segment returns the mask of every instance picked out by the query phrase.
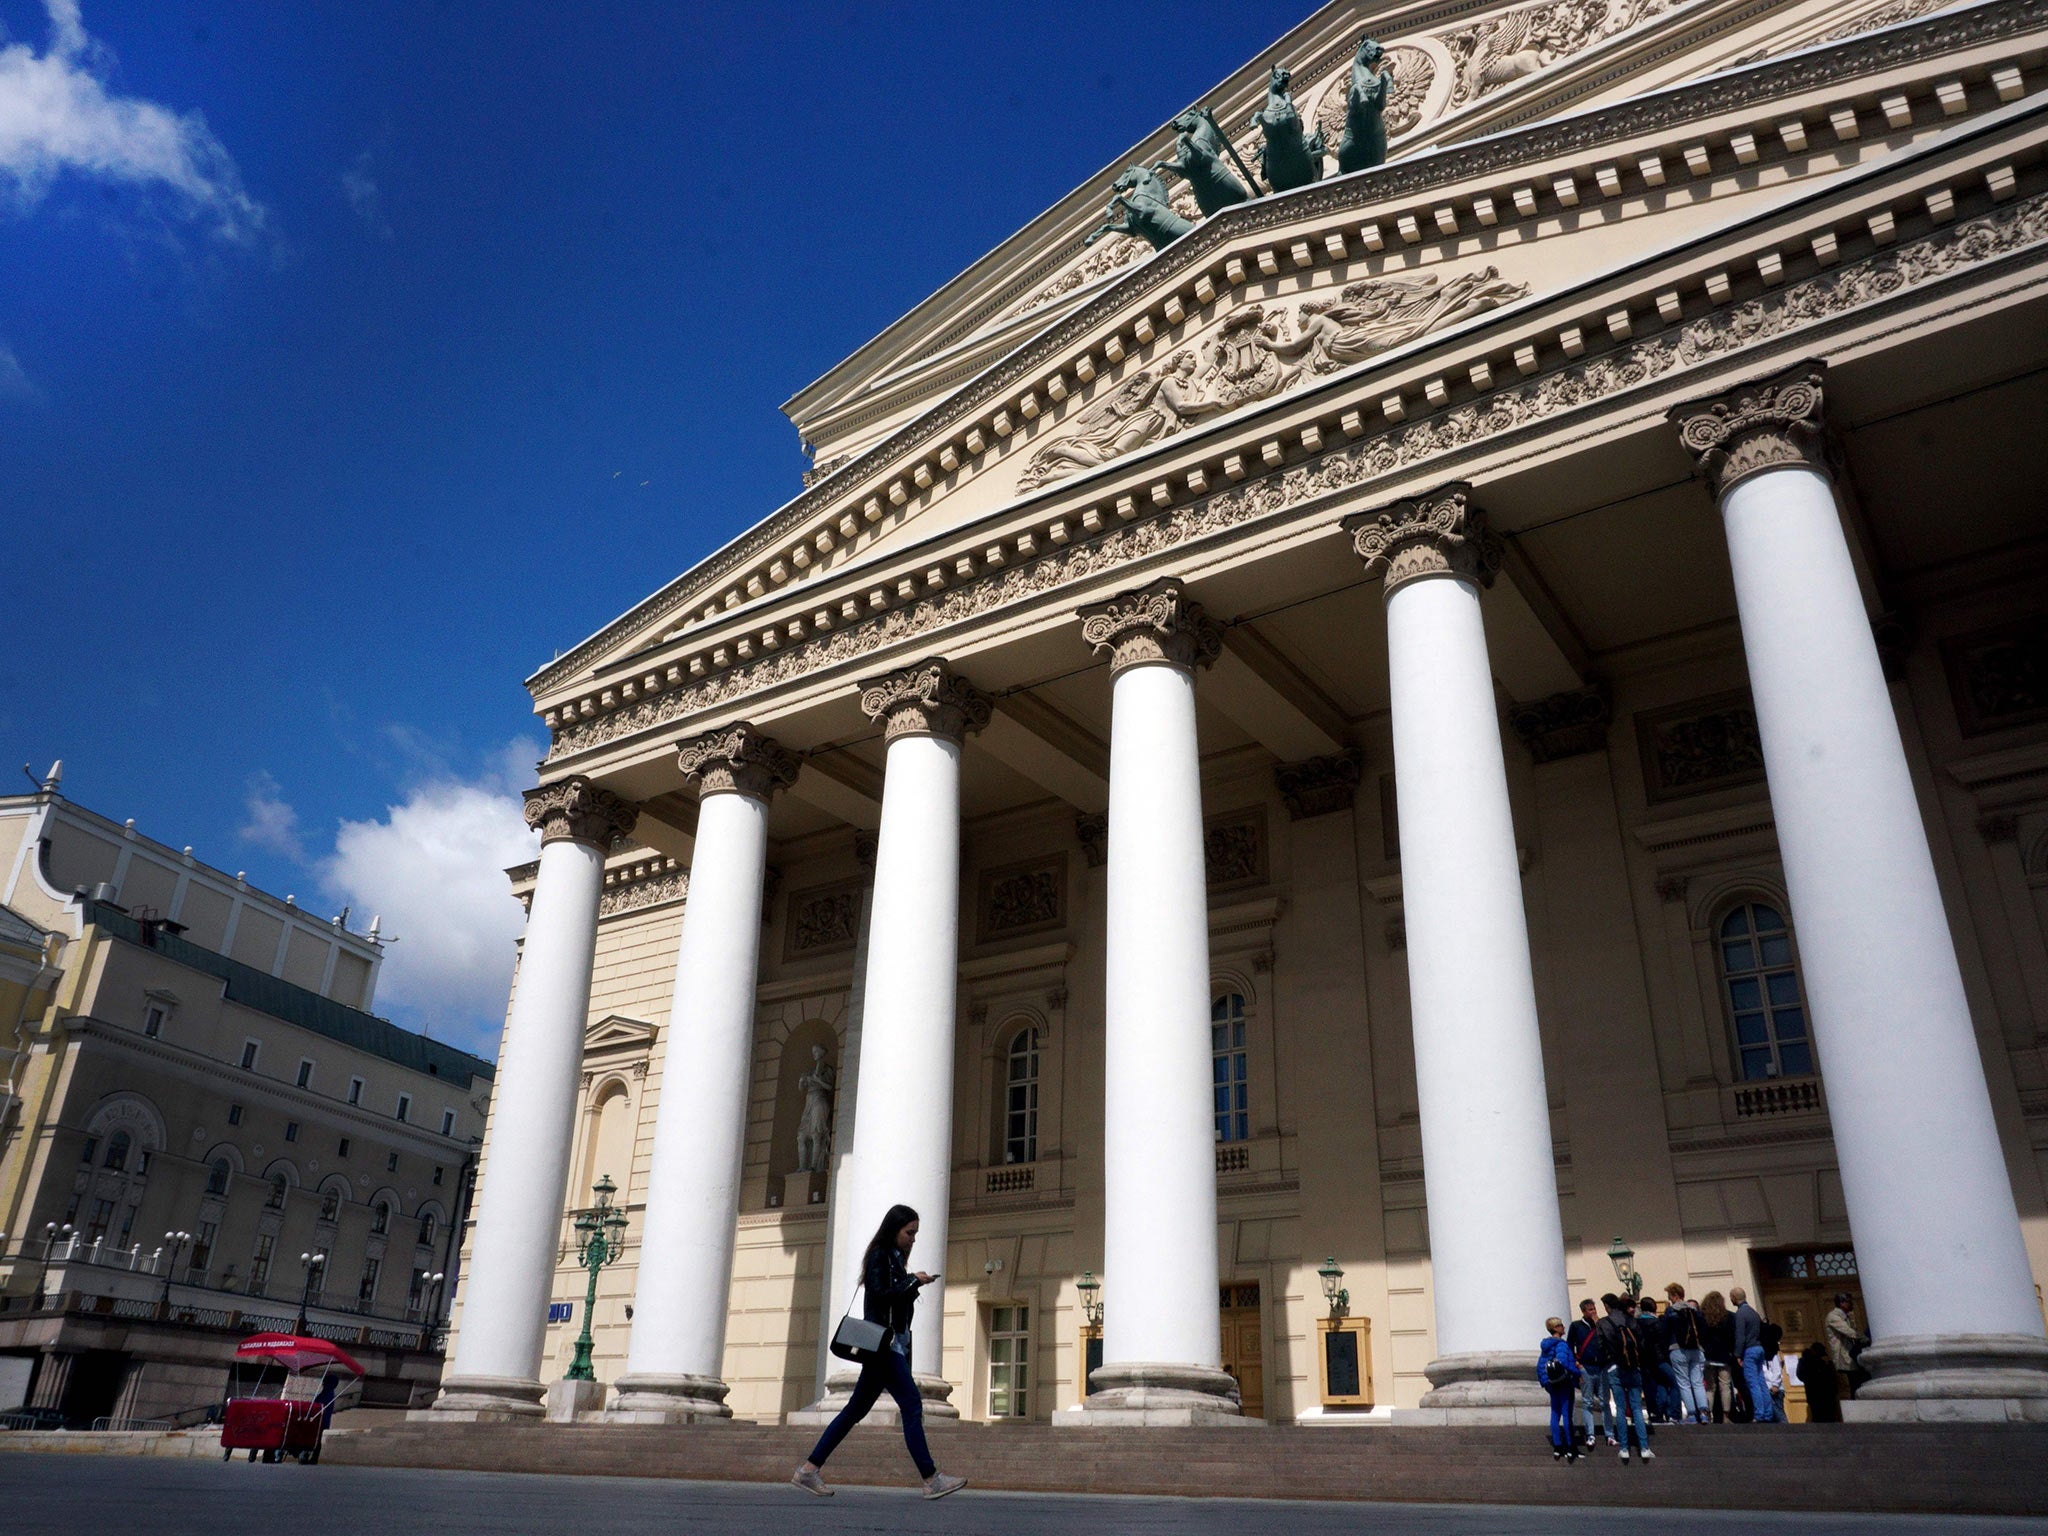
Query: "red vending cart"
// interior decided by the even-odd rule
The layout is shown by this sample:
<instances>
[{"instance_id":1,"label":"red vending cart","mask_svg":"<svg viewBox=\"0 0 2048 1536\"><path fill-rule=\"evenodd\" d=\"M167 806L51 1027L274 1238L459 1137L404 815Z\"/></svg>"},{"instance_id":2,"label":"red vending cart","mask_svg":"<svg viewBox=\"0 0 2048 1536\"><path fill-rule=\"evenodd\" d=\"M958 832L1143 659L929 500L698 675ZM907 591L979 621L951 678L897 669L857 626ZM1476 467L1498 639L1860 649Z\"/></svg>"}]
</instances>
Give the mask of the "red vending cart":
<instances>
[{"instance_id":1,"label":"red vending cart","mask_svg":"<svg viewBox=\"0 0 2048 1536\"><path fill-rule=\"evenodd\" d=\"M317 1461L325 1425L335 1408L350 1406L360 1395L363 1368L347 1353L327 1340L290 1334L259 1333L241 1342L231 1371L222 1430L223 1459L231 1459L235 1450L248 1450L250 1459L276 1462L289 1454L307 1465Z\"/></svg>"}]
</instances>

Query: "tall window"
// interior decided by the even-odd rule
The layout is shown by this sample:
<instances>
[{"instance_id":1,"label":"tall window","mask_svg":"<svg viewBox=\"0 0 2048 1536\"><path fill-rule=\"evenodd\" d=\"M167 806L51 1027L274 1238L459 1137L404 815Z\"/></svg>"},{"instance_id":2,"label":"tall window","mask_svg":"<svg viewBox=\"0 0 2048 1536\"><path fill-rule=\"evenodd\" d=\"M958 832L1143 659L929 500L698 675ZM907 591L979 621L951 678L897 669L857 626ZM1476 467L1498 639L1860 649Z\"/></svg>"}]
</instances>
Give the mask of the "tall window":
<instances>
[{"instance_id":1,"label":"tall window","mask_svg":"<svg viewBox=\"0 0 2048 1536\"><path fill-rule=\"evenodd\" d=\"M146 1009L144 1023L144 1032L146 1037L153 1038L159 1037L168 1016L168 1009L161 1003L151 1003Z\"/></svg>"},{"instance_id":2,"label":"tall window","mask_svg":"<svg viewBox=\"0 0 2048 1536\"><path fill-rule=\"evenodd\" d=\"M380 1201L374 1207L372 1234L388 1234L391 1212L391 1208L388 1202Z\"/></svg>"},{"instance_id":3,"label":"tall window","mask_svg":"<svg viewBox=\"0 0 2048 1536\"><path fill-rule=\"evenodd\" d=\"M1029 1308L1025 1306L999 1306L991 1309L989 1356L988 1415L992 1418L1022 1418L1028 1416L1029 1370Z\"/></svg>"},{"instance_id":4,"label":"tall window","mask_svg":"<svg viewBox=\"0 0 2048 1536\"><path fill-rule=\"evenodd\" d=\"M401 1121L408 1121L412 1102L411 1094L400 1094L397 1099L395 1118Z\"/></svg>"},{"instance_id":5,"label":"tall window","mask_svg":"<svg viewBox=\"0 0 2048 1536\"><path fill-rule=\"evenodd\" d=\"M1010 1043L1006 1060L1004 1159L1005 1163L1028 1163L1036 1160L1039 1098L1039 1043L1037 1029L1028 1027L1019 1031Z\"/></svg>"},{"instance_id":6,"label":"tall window","mask_svg":"<svg viewBox=\"0 0 2048 1536\"><path fill-rule=\"evenodd\" d=\"M309 1086L315 1065L311 1059L302 1059L298 1067L296 1082L297 1087L305 1088Z\"/></svg>"},{"instance_id":7,"label":"tall window","mask_svg":"<svg viewBox=\"0 0 2048 1536\"><path fill-rule=\"evenodd\" d=\"M104 1237L112 1222L115 1203L109 1199L96 1199L86 1235L86 1242L96 1243Z\"/></svg>"},{"instance_id":8,"label":"tall window","mask_svg":"<svg viewBox=\"0 0 2048 1536\"><path fill-rule=\"evenodd\" d=\"M381 1263L380 1258L372 1257L365 1260L359 1283L358 1304L366 1309L374 1304Z\"/></svg>"},{"instance_id":9,"label":"tall window","mask_svg":"<svg viewBox=\"0 0 2048 1536\"><path fill-rule=\"evenodd\" d=\"M240 1060L241 1067L246 1070L251 1070L255 1067L259 1051L259 1042L252 1040L245 1040Z\"/></svg>"},{"instance_id":10,"label":"tall window","mask_svg":"<svg viewBox=\"0 0 2048 1536\"><path fill-rule=\"evenodd\" d=\"M202 1280L210 1266L213 1248L217 1235L218 1224L214 1222L201 1222L193 1239L188 1259L188 1281Z\"/></svg>"},{"instance_id":11,"label":"tall window","mask_svg":"<svg viewBox=\"0 0 2048 1536\"><path fill-rule=\"evenodd\" d=\"M270 1234L259 1234L251 1261L248 1289L250 1295L262 1295L265 1291L274 1251L275 1237Z\"/></svg>"},{"instance_id":12,"label":"tall window","mask_svg":"<svg viewBox=\"0 0 2048 1536\"><path fill-rule=\"evenodd\" d=\"M350 1080L347 1098L347 1102L352 1105L359 1104L365 1081L358 1076Z\"/></svg>"},{"instance_id":13,"label":"tall window","mask_svg":"<svg viewBox=\"0 0 2048 1536\"><path fill-rule=\"evenodd\" d=\"M215 1160L211 1166L206 1194L216 1196L225 1195L228 1191L232 1170L229 1160L223 1157Z\"/></svg>"},{"instance_id":14,"label":"tall window","mask_svg":"<svg viewBox=\"0 0 2048 1536\"><path fill-rule=\"evenodd\" d=\"M437 1231L437 1222L436 1213L430 1210L421 1216L418 1242L422 1245L429 1245L434 1241Z\"/></svg>"},{"instance_id":15,"label":"tall window","mask_svg":"<svg viewBox=\"0 0 2048 1536\"><path fill-rule=\"evenodd\" d=\"M337 1220L341 1196L338 1190L331 1188L323 1192L319 1213L319 1219L324 1222L333 1222Z\"/></svg>"},{"instance_id":16,"label":"tall window","mask_svg":"<svg viewBox=\"0 0 2048 1536\"><path fill-rule=\"evenodd\" d=\"M1241 994L1231 993L1216 998L1212 1004L1213 1107L1216 1141L1223 1142L1248 1140L1249 1132L1245 1000Z\"/></svg>"},{"instance_id":17,"label":"tall window","mask_svg":"<svg viewBox=\"0 0 2048 1536\"><path fill-rule=\"evenodd\" d=\"M125 1131L118 1131L110 1138L104 1165L109 1171L120 1171L125 1170L132 1145L131 1135Z\"/></svg>"},{"instance_id":18,"label":"tall window","mask_svg":"<svg viewBox=\"0 0 2048 1536\"><path fill-rule=\"evenodd\" d=\"M441 1136L446 1137L453 1137L456 1119L456 1112L451 1108L444 1108L441 1125Z\"/></svg>"},{"instance_id":19,"label":"tall window","mask_svg":"<svg viewBox=\"0 0 2048 1536\"><path fill-rule=\"evenodd\" d=\"M267 1203L269 1209L282 1210L285 1206L288 1194L289 1182L286 1175L281 1172L272 1176L270 1183L270 1191Z\"/></svg>"},{"instance_id":20,"label":"tall window","mask_svg":"<svg viewBox=\"0 0 2048 1536\"><path fill-rule=\"evenodd\" d=\"M1809 1074L1814 1070L1810 1038L1789 927L1780 911L1759 901L1736 905L1722 920L1719 931L1719 962L1737 1050L1741 1077L1748 1081Z\"/></svg>"}]
</instances>

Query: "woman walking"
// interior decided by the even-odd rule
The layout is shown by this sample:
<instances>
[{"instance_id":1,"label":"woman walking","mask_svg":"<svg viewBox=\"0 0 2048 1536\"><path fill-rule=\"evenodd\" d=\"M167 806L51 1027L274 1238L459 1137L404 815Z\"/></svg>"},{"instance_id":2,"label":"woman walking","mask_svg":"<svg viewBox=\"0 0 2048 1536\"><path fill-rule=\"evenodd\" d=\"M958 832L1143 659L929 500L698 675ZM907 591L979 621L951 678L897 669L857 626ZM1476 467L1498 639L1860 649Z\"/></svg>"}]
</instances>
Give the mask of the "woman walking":
<instances>
[{"instance_id":1,"label":"woman walking","mask_svg":"<svg viewBox=\"0 0 2048 1536\"><path fill-rule=\"evenodd\" d=\"M832 1495L820 1476L822 1466L852 1428L864 1418L886 1389L897 1404L907 1447L923 1480L924 1498L937 1500L965 1486L965 1478L940 1474L931 1458L923 1428L921 1399L911 1371L911 1321L920 1290L937 1278L929 1272L908 1270L906 1260L920 1229L917 1211L900 1204L891 1207L867 1247L862 1263L863 1317L888 1329L881 1348L865 1360L849 1402L822 1434L806 1462L794 1473L792 1484L818 1496Z\"/></svg>"}]
</instances>

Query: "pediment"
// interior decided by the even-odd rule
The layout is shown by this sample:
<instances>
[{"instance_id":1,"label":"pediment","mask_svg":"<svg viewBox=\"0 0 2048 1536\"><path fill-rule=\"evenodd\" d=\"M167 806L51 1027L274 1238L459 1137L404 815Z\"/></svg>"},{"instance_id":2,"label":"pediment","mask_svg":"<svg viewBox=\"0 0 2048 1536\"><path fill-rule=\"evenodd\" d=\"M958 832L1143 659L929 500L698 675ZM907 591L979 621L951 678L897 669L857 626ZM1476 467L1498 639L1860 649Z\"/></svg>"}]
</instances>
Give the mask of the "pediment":
<instances>
[{"instance_id":1,"label":"pediment","mask_svg":"<svg viewBox=\"0 0 2048 1536\"><path fill-rule=\"evenodd\" d=\"M654 1025L622 1015L610 1014L587 1026L584 1037L584 1056L608 1053L635 1053L647 1050L652 1044L658 1032Z\"/></svg>"},{"instance_id":2,"label":"pediment","mask_svg":"<svg viewBox=\"0 0 2048 1536\"><path fill-rule=\"evenodd\" d=\"M1524 302L1545 302L1757 214L1909 142L1967 121L1932 105L1945 55L1986 46L2021 25L1995 0L1873 40L1821 40L1793 58L1742 61L1768 42L1767 14L1816 34L1881 26L1904 4L1642 3L1634 22L1459 104L1453 88L1435 118L1427 102L1385 166L1222 210L1167 248L1062 299L1056 317L1003 340L1004 351L868 451L532 680L550 726L646 706L646 698L708 679L983 574L979 556L901 568L924 544L1067 487L1181 432L1268 409L1303 387L1358 378L1362 407L1378 408L1372 372ZM1896 133L1862 82L1908 66L1928 107ZM1869 126L1854 141L1831 138L1830 103L1861 91ZM1514 100L1532 121L1464 140L1475 114ZM1344 64L1358 36L1353 10L1331 6L1318 17ZM1340 81L1326 74L1301 90L1312 111ZM1656 91L1615 83L1631 69L1661 71ZM1623 98L1606 106L1570 106L1603 89ZM1497 21L1569 0L1485 12ZM1666 29L1682 22L1702 33L1690 46ZM848 592L857 574L873 570L873 584Z\"/></svg>"}]
</instances>

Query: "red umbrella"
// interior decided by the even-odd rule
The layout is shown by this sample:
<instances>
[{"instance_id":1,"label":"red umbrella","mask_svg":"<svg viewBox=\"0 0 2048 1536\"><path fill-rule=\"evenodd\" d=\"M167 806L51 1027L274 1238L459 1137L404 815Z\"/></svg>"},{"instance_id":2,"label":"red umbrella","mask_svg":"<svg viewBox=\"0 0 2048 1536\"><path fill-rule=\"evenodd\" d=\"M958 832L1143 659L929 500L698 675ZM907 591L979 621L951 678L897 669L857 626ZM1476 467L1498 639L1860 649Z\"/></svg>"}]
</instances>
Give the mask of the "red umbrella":
<instances>
[{"instance_id":1,"label":"red umbrella","mask_svg":"<svg viewBox=\"0 0 2048 1536\"><path fill-rule=\"evenodd\" d=\"M281 1333L257 1333L243 1340L236 1349L237 1359L274 1361L291 1372L324 1367L338 1368L359 1377L366 1374L363 1367L338 1346L324 1339Z\"/></svg>"}]
</instances>

